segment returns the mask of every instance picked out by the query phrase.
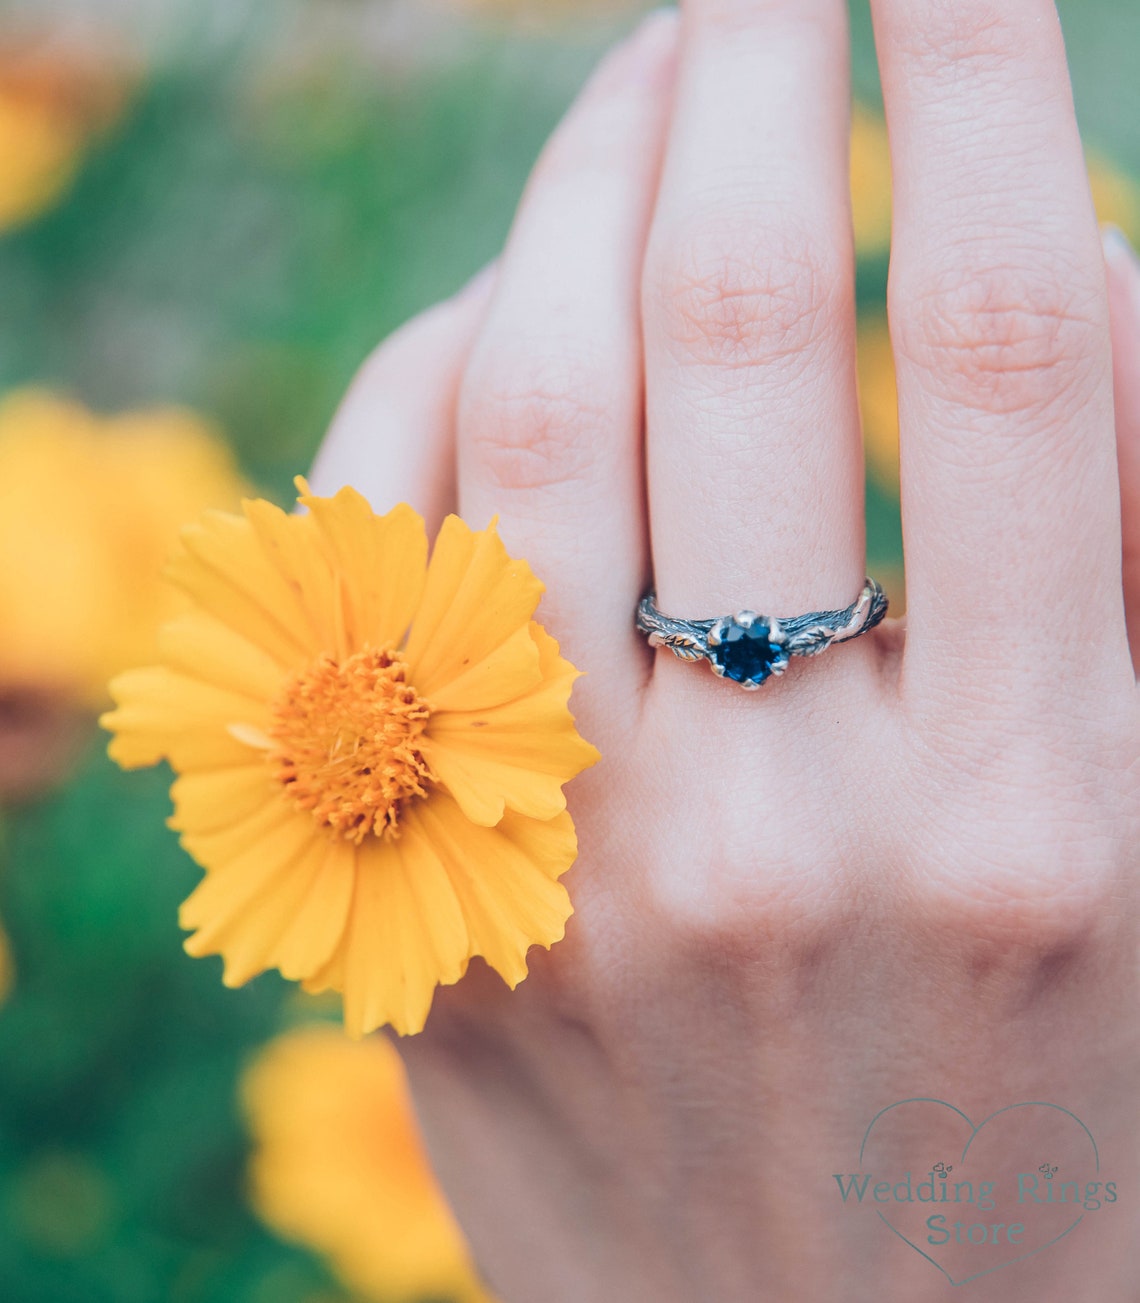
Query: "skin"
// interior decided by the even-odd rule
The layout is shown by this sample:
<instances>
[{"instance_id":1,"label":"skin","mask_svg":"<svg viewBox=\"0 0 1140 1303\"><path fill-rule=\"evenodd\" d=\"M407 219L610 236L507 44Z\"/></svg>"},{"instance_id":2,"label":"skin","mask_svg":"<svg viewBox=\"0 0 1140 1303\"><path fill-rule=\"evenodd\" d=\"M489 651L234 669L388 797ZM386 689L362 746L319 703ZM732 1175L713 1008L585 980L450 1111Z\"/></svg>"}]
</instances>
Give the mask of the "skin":
<instances>
[{"instance_id":1,"label":"skin","mask_svg":"<svg viewBox=\"0 0 1140 1303\"><path fill-rule=\"evenodd\" d=\"M531 977L513 994L477 962L461 984L440 991L425 1032L400 1044L434 1161L491 1286L506 1303L944 1299L948 1282L908 1245L839 1204L831 1173L849 1170L870 1117L894 1100L933 1094L978 1119L1019 1100L1055 1100L1089 1123L1122 1195L1053 1249L971 1284L971 1300L1135 1299L1140 1288L1140 1127L1136 848L1140 843L1140 725L1134 659L1140 646L1140 269L1119 239L1102 244L1088 193L1057 12L1044 0L873 0L895 179L890 315L899 379L908 615L749 694L645 644L631 626L635 602L653 582L663 611L698 617L749 607L778 615L847 605L864 578L862 463L854 374L853 254L847 191L848 67L842 0L687 0L681 22L658 16L603 62L538 161L501 260L457 297L409 324L372 357L342 408L314 473L323 492L352 481L381 509L407 499L437 521L454 507L476 525L499 513L504 541L548 583L540 617L586 676L572 699L581 729L604 757L568 791L582 852L567 880L576 908L564 943L532 954ZM922 1144L897 1138L889 1158L925 1171Z\"/></svg>"}]
</instances>

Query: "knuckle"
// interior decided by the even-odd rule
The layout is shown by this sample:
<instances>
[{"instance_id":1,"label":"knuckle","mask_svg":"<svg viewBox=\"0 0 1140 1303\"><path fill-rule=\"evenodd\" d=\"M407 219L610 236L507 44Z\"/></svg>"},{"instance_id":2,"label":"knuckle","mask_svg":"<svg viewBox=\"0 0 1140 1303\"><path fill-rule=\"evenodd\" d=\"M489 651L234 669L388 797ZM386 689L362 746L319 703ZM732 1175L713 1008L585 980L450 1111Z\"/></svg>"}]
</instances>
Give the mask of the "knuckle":
<instances>
[{"instance_id":1,"label":"knuckle","mask_svg":"<svg viewBox=\"0 0 1140 1303\"><path fill-rule=\"evenodd\" d=\"M960 825L974 830L970 836L927 846L921 861L929 867L917 885L920 915L936 930L983 954L991 953L1035 963L1052 955L1086 951L1114 923L1127 875L1127 858L1113 828L1119 821L1090 809L1088 801L1075 798L1067 811L1065 801L1039 798L1034 803L1010 794L1006 806L1017 810L1015 816L1000 814L992 793L986 805L964 803L954 816Z\"/></svg>"},{"instance_id":2,"label":"knuckle","mask_svg":"<svg viewBox=\"0 0 1140 1303\"><path fill-rule=\"evenodd\" d=\"M717 825L728 833L681 856L674 854L661 861L652 876L650 893L655 915L675 944L693 960L704 956L721 965L795 970L836 945L850 924L854 907L843 877L830 871L837 858L821 850L814 835L810 852L800 845L800 835L775 831L758 839L752 822L741 820L738 837L733 835L734 814L728 810Z\"/></svg>"},{"instance_id":3,"label":"knuckle","mask_svg":"<svg viewBox=\"0 0 1140 1303\"><path fill-rule=\"evenodd\" d=\"M563 350L554 345L528 358L510 358L474 366L465 379L460 401L460 428L466 433L465 444L481 475L494 488L505 491L539 491L590 479L594 470L594 456L602 434L625 407L603 365L582 357L571 344Z\"/></svg>"},{"instance_id":4,"label":"knuckle","mask_svg":"<svg viewBox=\"0 0 1140 1303\"><path fill-rule=\"evenodd\" d=\"M757 867L755 882L744 886L735 875L727 883L721 874L709 877L701 894L703 907L680 910L678 899L659 931L668 937L670 950L677 958L681 969L706 990L719 987L730 1004L745 1003L753 1013L766 1019L795 1017L818 984L820 975L833 972L860 926L859 913L851 893L800 866L793 868L767 862Z\"/></svg>"},{"instance_id":5,"label":"knuckle","mask_svg":"<svg viewBox=\"0 0 1140 1303\"><path fill-rule=\"evenodd\" d=\"M989 70L1000 72L1024 49L1024 30L1011 17L998 0L938 0L924 7L923 22L910 24L898 42L910 65L921 75L952 75L957 79Z\"/></svg>"},{"instance_id":6,"label":"knuckle","mask_svg":"<svg viewBox=\"0 0 1140 1303\"><path fill-rule=\"evenodd\" d=\"M935 725L940 744L912 755L908 768L918 781L909 783L895 812L897 826L905 831L900 847L903 870L897 908L902 921L949 953L1032 973L1040 964L1093 952L1127 920L1120 906L1127 893L1137 829L1135 792L1123 758L1134 747L1115 720L1084 720L1085 742L1076 741L1076 730L1062 722L1042 733L1039 715L1029 723L990 705L991 723L953 732Z\"/></svg>"},{"instance_id":7,"label":"knuckle","mask_svg":"<svg viewBox=\"0 0 1140 1303\"><path fill-rule=\"evenodd\" d=\"M1039 410L1069 395L1083 395L1100 380L1105 341L1097 292L1075 275L1067 278L1062 271L1025 270L1008 266L977 274L959 266L927 277L924 283L902 289L894 296L897 348L935 396L965 408L999 414Z\"/></svg>"},{"instance_id":8,"label":"knuckle","mask_svg":"<svg viewBox=\"0 0 1140 1303\"><path fill-rule=\"evenodd\" d=\"M841 288L844 282L837 265L784 217L742 210L726 220L698 221L690 227L659 236L650 254L647 282L668 343L688 362L719 368L796 369L806 364L841 317L846 305Z\"/></svg>"}]
</instances>

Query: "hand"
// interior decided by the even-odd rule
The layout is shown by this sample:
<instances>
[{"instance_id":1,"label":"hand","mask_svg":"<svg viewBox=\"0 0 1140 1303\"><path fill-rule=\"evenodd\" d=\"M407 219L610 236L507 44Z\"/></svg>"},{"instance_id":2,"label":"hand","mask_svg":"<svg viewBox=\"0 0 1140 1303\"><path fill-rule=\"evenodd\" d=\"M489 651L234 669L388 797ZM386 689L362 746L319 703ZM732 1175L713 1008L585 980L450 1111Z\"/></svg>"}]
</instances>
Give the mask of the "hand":
<instances>
[{"instance_id":1,"label":"hand","mask_svg":"<svg viewBox=\"0 0 1140 1303\"><path fill-rule=\"evenodd\" d=\"M437 1167L492 1287L509 1303L943 1299L945 1277L866 1210L843 1206L832 1174L858 1171L858 1147L871 1117L895 1100L935 1095L979 1120L1011 1103L1053 1100L1089 1124L1122 1197L1051 1249L974 1282L971 1299L1133 1299L1140 1285L1137 910L1140 724L1127 624L1140 631L1140 276L1121 252L1111 255L1121 446L1117 454L1109 298L1054 5L1042 0L873 0L897 191L889 309L899 372L908 618L809 660L752 695L644 644L631 617L651 583L663 611L698 618L748 607L782 616L847 605L864 581L862 462L854 377L853 261L847 191L848 58L842 0L689 0L677 62L675 22L658 16L605 62L542 154L498 268L383 346L348 399L314 473L322 491L353 481L382 509L405 497L437 517L455 505L476 526L500 512L503 538L549 585L540 616L587 675L571 703L604 760L570 788L582 855L566 880L577 908L563 943L532 955L532 976L513 994L478 964L460 985L440 991L424 1034L400 1043ZM895 1133L879 1158L894 1170L928 1170L932 1137ZM1023 1162L1013 1142L989 1147L994 1161Z\"/></svg>"}]
</instances>

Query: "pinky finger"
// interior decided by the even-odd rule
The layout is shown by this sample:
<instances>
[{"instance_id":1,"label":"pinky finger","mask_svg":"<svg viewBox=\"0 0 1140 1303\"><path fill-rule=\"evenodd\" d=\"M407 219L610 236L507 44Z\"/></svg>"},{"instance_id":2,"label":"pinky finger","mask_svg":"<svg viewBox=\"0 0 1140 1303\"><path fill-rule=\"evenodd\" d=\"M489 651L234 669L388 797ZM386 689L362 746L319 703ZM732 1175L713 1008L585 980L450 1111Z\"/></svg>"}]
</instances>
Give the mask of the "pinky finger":
<instances>
[{"instance_id":1,"label":"pinky finger","mask_svg":"<svg viewBox=\"0 0 1140 1303\"><path fill-rule=\"evenodd\" d=\"M378 346L362 366L336 414L315 461L309 480L315 493L332 494L348 483L360 491L378 512L386 512L399 502L408 502L426 517L429 535L433 537L445 515L456 508L455 443L455 413L459 387L475 335L485 315L495 277L495 264L489 265L455 296L418 315Z\"/></svg>"},{"instance_id":2,"label":"pinky finger","mask_svg":"<svg viewBox=\"0 0 1140 1303\"><path fill-rule=\"evenodd\" d=\"M1121 494L1124 600L1133 665L1140 675L1140 260L1123 233L1115 227L1106 227L1103 233L1111 318L1118 459Z\"/></svg>"}]
</instances>

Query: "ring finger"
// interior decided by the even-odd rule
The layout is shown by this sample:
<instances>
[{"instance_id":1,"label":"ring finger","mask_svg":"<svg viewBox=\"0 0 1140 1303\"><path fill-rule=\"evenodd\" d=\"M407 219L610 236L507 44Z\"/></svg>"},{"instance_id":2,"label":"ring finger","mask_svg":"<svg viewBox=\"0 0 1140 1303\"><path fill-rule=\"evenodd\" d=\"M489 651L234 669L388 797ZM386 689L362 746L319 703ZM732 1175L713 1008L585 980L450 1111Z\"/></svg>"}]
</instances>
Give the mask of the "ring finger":
<instances>
[{"instance_id":1,"label":"ring finger","mask_svg":"<svg viewBox=\"0 0 1140 1303\"><path fill-rule=\"evenodd\" d=\"M995 694L999 701L1057 701L1057 679L1074 665L1094 693L1132 678L1123 616L1119 498L1109 325L1103 261L1073 106L1061 27L1053 0L871 0L896 177L889 317L898 366L908 637L903 682L912 699L950 703L957 710L962 690Z\"/></svg>"}]
</instances>

